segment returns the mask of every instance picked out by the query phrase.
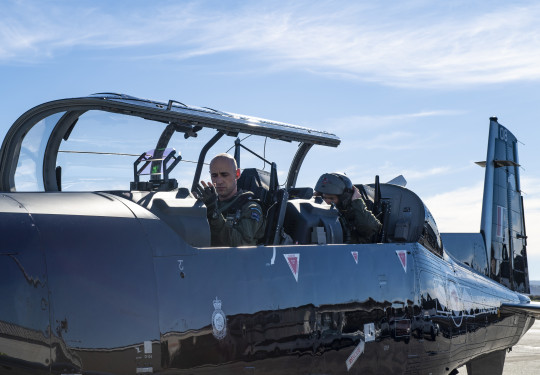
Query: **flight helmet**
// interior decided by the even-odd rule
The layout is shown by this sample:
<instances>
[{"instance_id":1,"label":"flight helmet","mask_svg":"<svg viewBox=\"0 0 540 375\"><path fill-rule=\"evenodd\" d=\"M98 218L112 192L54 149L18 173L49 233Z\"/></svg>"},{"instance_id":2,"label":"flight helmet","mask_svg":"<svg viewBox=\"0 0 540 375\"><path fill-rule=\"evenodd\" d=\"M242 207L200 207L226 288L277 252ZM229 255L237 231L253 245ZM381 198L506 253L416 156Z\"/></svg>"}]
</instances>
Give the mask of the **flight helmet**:
<instances>
[{"instance_id":1,"label":"flight helmet","mask_svg":"<svg viewBox=\"0 0 540 375\"><path fill-rule=\"evenodd\" d=\"M349 206L354 190L352 182L347 176L341 173L333 172L335 173L326 173L322 175L317 182L314 190L321 194L330 194L337 195L339 199L338 209L344 209Z\"/></svg>"}]
</instances>

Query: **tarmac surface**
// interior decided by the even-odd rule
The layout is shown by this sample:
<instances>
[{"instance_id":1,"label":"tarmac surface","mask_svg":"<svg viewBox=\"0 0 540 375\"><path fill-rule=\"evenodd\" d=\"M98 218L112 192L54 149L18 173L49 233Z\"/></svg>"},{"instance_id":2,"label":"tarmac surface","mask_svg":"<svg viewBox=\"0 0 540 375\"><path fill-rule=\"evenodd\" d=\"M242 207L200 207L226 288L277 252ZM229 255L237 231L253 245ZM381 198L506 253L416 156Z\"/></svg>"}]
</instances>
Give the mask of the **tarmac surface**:
<instances>
[{"instance_id":1,"label":"tarmac surface","mask_svg":"<svg viewBox=\"0 0 540 375\"><path fill-rule=\"evenodd\" d=\"M503 375L536 375L540 374L540 321L536 321L529 331L525 334L516 346L514 346L511 352L507 353L506 358ZM458 375L467 374L466 367L464 366L458 369L460 374Z\"/></svg>"}]
</instances>

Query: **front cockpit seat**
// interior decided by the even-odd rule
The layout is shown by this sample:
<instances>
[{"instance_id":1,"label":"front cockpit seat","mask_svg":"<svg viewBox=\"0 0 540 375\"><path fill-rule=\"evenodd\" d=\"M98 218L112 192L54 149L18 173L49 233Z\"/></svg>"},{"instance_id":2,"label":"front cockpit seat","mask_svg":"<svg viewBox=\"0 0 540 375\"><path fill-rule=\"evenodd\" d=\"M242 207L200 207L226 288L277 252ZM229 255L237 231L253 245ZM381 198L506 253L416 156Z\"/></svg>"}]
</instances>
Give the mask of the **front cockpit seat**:
<instances>
[{"instance_id":1,"label":"front cockpit seat","mask_svg":"<svg viewBox=\"0 0 540 375\"><path fill-rule=\"evenodd\" d=\"M285 233L283 225L288 201L288 194L287 190L282 188L278 190L275 196L275 202L269 208L266 216L267 218L264 240L265 245L292 244L292 240L289 235Z\"/></svg>"},{"instance_id":2,"label":"front cockpit seat","mask_svg":"<svg viewBox=\"0 0 540 375\"><path fill-rule=\"evenodd\" d=\"M270 181L271 179L270 172L265 171L254 168L247 168L242 171L241 177L237 180L237 186L238 190L251 191L255 196L258 199L268 208L271 203Z\"/></svg>"},{"instance_id":3,"label":"front cockpit seat","mask_svg":"<svg viewBox=\"0 0 540 375\"><path fill-rule=\"evenodd\" d=\"M277 173L274 167L271 172L264 171L254 168L245 168L237 182L238 189L253 192L256 198L260 201L266 217L266 225L265 234L262 243L266 245L272 245L285 243L289 237L283 232L283 224L288 198L288 192L284 189L280 189L277 180Z\"/></svg>"}]
</instances>

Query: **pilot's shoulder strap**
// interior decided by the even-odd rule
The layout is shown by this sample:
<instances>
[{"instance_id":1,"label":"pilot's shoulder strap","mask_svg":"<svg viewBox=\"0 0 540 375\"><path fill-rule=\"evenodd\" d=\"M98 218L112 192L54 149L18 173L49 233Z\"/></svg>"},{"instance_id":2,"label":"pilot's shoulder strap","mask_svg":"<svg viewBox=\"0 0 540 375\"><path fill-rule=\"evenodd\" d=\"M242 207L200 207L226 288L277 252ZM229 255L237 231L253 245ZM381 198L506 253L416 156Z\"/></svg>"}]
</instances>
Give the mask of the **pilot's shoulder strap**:
<instances>
[{"instance_id":1,"label":"pilot's shoulder strap","mask_svg":"<svg viewBox=\"0 0 540 375\"><path fill-rule=\"evenodd\" d=\"M260 200L256 199L254 194L250 191L241 191L229 202L228 202L219 209L223 213L227 212L231 212L242 209L243 206L249 201L255 202L261 206Z\"/></svg>"},{"instance_id":2,"label":"pilot's shoulder strap","mask_svg":"<svg viewBox=\"0 0 540 375\"><path fill-rule=\"evenodd\" d=\"M373 206L374 204L372 198L368 195L364 185L362 184L358 185L357 186L357 187L363 200L367 207L370 211L373 211Z\"/></svg>"}]
</instances>

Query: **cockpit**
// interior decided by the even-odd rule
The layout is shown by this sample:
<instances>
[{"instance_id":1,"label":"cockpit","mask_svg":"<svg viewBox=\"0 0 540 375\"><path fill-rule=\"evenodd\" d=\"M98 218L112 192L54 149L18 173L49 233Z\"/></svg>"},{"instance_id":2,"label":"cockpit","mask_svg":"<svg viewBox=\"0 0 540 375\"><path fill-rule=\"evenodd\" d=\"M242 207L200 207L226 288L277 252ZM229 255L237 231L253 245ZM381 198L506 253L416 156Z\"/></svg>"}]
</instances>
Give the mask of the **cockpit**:
<instances>
[{"instance_id":1,"label":"cockpit","mask_svg":"<svg viewBox=\"0 0 540 375\"><path fill-rule=\"evenodd\" d=\"M261 245L297 244L342 244L343 236L338 210L313 196L313 188L296 186L304 158L313 146L337 147L341 140L331 133L268 120L187 105L173 100L166 103L140 99L120 94L103 93L80 98L58 100L40 105L23 114L14 124L4 140L0 162L0 190L8 192L102 192L131 201L148 210L168 226L189 245L199 248L210 247L210 237L205 205L190 193L196 184L208 177L208 160L218 153L225 152L233 154L242 171L238 184L239 189L252 191L264 205L267 218L267 228ZM438 255L442 256L442 244L433 218L418 196L402 186L391 184L376 183L359 186L369 207L384 225L376 242L418 242Z\"/></svg>"}]
</instances>

